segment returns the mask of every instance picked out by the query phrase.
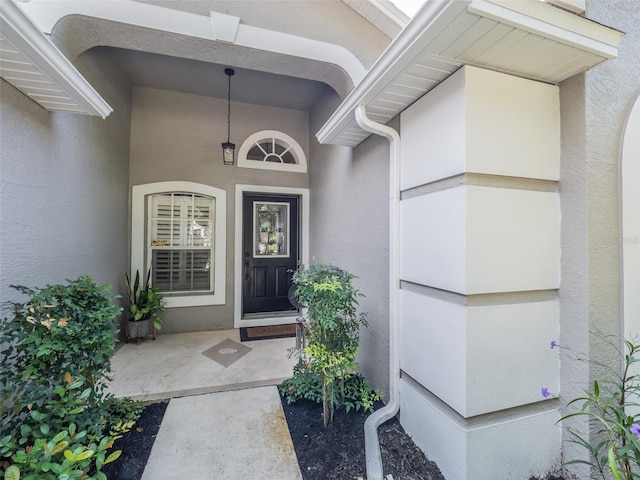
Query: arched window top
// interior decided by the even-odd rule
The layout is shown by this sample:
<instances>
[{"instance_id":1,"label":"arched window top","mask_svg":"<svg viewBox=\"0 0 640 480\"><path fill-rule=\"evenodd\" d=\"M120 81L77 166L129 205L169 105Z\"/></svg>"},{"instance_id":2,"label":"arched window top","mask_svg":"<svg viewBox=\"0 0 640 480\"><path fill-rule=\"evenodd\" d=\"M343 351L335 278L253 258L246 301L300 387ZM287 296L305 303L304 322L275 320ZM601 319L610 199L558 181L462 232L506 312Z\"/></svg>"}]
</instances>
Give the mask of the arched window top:
<instances>
[{"instance_id":1,"label":"arched window top","mask_svg":"<svg viewBox=\"0 0 640 480\"><path fill-rule=\"evenodd\" d=\"M307 172L307 163L305 155L299 144L291 137L283 132L272 130L266 130L254 133L245 140L240 148L238 155L238 167L248 168L274 170L303 173Z\"/></svg>"}]
</instances>

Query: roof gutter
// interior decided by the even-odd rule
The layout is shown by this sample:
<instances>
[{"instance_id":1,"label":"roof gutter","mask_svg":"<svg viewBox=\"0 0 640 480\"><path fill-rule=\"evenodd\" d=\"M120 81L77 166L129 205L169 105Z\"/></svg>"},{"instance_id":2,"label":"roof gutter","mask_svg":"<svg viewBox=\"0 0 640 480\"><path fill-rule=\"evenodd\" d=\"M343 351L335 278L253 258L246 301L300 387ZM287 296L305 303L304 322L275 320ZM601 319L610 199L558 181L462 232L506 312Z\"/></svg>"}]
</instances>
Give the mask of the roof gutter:
<instances>
[{"instance_id":1,"label":"roof gutter","mask_svg":"<svg viewBox=\"0 0 640 480\"><path fill-rule=\"evenodd\" d=\"M389 226L390 235L389 246L389 398L388 404L368 417L364 425L367 480L383 480L383 470L377 429L379 425L394 417L399 410L400 348L399 281L399 220L400 198L400 137L397 131L387 126L370 120L367 116L365 105L359 105L355 112L356 119L360 127L364 130L385 137L390 143Z\"/></svg>"},{"instance_id":2,"label":"roof gutter","mask_svg":"<svg viewBox=\"0 0 640 480\"><path fill-rule=\"evenodd\" d=\"M431 0L426 2L411 21L393 41L361 81L316 134L318 142L356 146L368 136L356 123L354 110L360 105L366 105L372 118L381 123L385 124L463 65L470 65L524 78L556 84L574 75L616 56L622 32L575 15L536 0ZM497 38L495 32L508 32Z\"/></svg>"},{"instance_id":3,"label":"roof gutter","mask_svg":"<svg viewBox=\"0 0 640 480\"><path fill-rule=\"evenodd\" d=\"M353 119L353 111L360 105L367 105L373 100L394 80L397 75L421 54L424 46L423 34L436 19L452 4L454 0L427 1L413 19L382 54L359 84L355 87L316 135L320 143L332 143L338 135Z\"/></svg>"}]
</instances>

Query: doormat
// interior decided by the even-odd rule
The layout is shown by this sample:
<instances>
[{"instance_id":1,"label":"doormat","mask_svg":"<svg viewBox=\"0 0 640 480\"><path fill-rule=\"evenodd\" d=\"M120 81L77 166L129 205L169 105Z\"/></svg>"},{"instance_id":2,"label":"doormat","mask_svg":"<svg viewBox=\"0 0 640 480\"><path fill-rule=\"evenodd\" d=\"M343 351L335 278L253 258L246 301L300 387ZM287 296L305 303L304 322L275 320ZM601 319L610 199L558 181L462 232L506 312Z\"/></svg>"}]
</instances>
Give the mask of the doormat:
<instances>
[{"instance_id":1,"label":"doormat","mask_svg":"<svg viewBox=\"0 0 640 480\"><path fill-rule=\"evenodd\" d=\"M240 337L241 341L248 341L272 339L280 338L295 337L296 335L296 324L285 324L281 325L252 327L246 327L240 328Z\"/></svg>"}]
</instances>

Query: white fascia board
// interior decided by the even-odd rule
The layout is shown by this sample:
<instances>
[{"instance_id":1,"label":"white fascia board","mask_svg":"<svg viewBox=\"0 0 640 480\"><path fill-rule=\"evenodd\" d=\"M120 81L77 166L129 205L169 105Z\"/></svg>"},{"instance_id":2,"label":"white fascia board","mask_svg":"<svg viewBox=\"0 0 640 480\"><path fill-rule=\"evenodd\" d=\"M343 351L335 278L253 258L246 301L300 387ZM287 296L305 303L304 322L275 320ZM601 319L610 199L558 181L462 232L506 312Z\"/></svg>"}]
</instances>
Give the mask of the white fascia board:
<instances>
[{"instance_id":1,"label":"white fascia board","mask_svg":"<svg viewBox=\"0 0 640 480\"><path fill-rule=\"evenodd\" d=\"M191 36L205 38L213 38L211 18L186 12L146 4L128 0L119 0L115 2L111 0L32 0L23 4L22 8L26 11L43 32L51 34L55 26L62 18L72 15L81 15L174 33L184 33L184 30L189 30Z\"/></svg>"},{"instance_id":2,"label":"white fascia board","mask_svg":"<svg viewBox=\"0 0 640 480\"><path fill-rule=\"evenodd\" d=\"M410 17L389 0L367 0L371 5L378 10L384 15L392 20L396 24L402 28L408 24L410 20Z\"/></svg>"},{"instance_id":3,"label":"white fascia board","mask_svg":"<svg viewBox=\"0 0 640 480\"><path fill-rule=\"evenodd\" d=\"M580 15L584 13L586 9L586 0L541 0L550 4L555 5L566 10Z\"/></svg>"},{"instance_id":4,"label":"white fascia board","mask_svg":"<svg viewBox=\"0 0 640 480\"><path fill-rule=\"evenodd\" d=\"M367 105L391 83L395 77L420 55L424 47L424 41L425 33L431 24L452 6L459 6L454 11L458 13L466 7L468 1L451 0L427 2L414 18L389 46L372 67L366 76L347 97L316 135L319 143L331 143L355 117L355 109L360 105Z\"/></svg>"},{"instance_id":5,"label":"white fascia board","mask_svg":"<svg viewBox=\"0 0 640 480\"><path fill-rule=\"evenodd\" d=\"M332 143L353 120L355 109L360 105L367 105L388 87L395 77L420 55L425 44L433 38L433 33L430 28L433 23L458 14L466 8L468 12L542 36L584 51L589 51L605 59L616 57L619 41L623 34L616 30L534 0L443 0L427 2L375 63L361 83L357 86L338 108L316 135L319 143ZM437 61L446 62L447 58L439 57ZM457 63L450 59L452 66Z\"/></svg>"},{"instance_id":6,"label":"white fascia board","mask_svg":"<svg viewBox=\"0 0 640 480\"><path fill-rule=\"evenodd\" d=\"M619 43L623 33L617 30L553 7L540 1L524 0L517 1L509 0L473 0L468 8L469 12L548 38L609 59L616 57Z\"/></svg>"},{"instance_id":7,"label":"white fascia board","mask_svg":"<svg viewBox=\"0 0 640 480\"><path fill-rule=\"evenodd\" d=\"M51 33L56 23L66 16L73 15L82 15L120 23L214 41L218 40L214 31L211 16L205 16L128 0L120 0L116 3L111 0L32 0L23 6L44 32ZM247 25L239 23L233 44L254 49L284 54L338 65L350 76L354 84L358 84L366 73L366 69L352 53L342 46ZM216 22L222 22L221 17L226 14L216 13ZM227 37L226 42L232 41Z\"/></svg>"},{"instance_id":8,"label":"white fascia board","mask_svg":"<svg viewBox=\"0 0 640 480\"><path fill-rule=\"evenodd\" d=\"M0 30L17 48L46 74L54 82L83 108L85 109L87 114L106 118L113 110L72 64L40 30L18 6L10 0L0 0Z\"/></svg>"}]
</instances>

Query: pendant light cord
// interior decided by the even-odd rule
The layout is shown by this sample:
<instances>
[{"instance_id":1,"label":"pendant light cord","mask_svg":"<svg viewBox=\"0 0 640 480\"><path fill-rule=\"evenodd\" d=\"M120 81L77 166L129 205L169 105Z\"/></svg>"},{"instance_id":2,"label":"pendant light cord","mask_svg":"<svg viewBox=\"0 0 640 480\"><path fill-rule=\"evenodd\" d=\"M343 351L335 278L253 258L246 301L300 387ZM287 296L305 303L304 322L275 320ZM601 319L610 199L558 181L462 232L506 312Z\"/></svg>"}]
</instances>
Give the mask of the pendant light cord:
<instances>
[{"instance_id":1,"label":"pendant light cord","mask_svg":"<svg viewBox=\"0 0 640 480\"><path fill-rule=\"evenodd\" d=\"M231 113L231 108L230 104L231 98L231 76L235 73L233 69L225 69L225 74L227 74L228 78L228 134L227 143L230 143Z\"/></svg>"}]
</instances>

